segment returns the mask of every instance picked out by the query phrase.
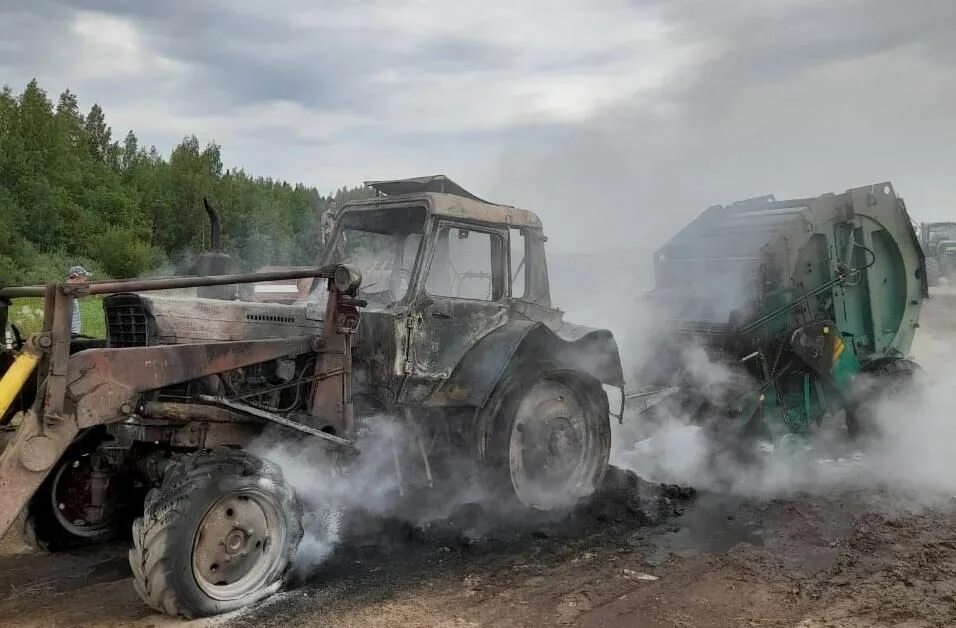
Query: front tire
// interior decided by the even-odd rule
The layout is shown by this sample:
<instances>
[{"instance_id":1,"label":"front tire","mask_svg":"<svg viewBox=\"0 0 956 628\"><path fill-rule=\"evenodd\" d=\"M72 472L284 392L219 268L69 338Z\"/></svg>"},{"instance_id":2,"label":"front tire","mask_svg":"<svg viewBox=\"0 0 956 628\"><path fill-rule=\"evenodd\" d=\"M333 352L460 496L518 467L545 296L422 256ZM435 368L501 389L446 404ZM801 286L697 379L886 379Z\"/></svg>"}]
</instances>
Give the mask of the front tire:
<instances>
[{"instance_id":1,"label":"front tire","mask_svg":"<svg viewBox=\"0 0 956 628\"><path fill-rule=\"evenodd\" d=\"M133 526L133 547L128 554L137 592L150 607L171 615L180 615L190 618L224 613L250 605L274 593L283 583L303 534L301 506L294 492L285 482L278 467L246 452L227 449L215 449L191 454L174 463L166 473L161 487L147 494L143 517L136 520Z\"/></svg>"},{"instance_id":2,"label":"front tire","mask_svg":"<svg viewBox=\"0 0 956 628\"><path fill-rule=\"evenodd\" d=\"M496 433L492 445L492 463L500 480L519 502L536 510L549 511L570 507L594 493L606 474L610 454L611 436L607 398L598 382L587 375L569 370L544 370L519 380L506 393L496 421Z\"/></svg>"}]
</instances>

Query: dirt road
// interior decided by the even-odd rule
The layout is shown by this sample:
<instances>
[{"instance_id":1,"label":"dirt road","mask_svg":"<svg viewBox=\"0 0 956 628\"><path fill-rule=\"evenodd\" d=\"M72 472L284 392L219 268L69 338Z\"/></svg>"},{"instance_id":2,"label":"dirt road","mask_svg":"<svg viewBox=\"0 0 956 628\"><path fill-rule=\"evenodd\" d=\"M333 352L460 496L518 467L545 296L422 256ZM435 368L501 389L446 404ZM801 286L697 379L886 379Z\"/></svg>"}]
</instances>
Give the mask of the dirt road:
<instances>
[{"instance_id":1,"label":"dirt road","mask_svg":"<svg viewBox=\"0 0 956 628\"><path fill-rule=\"evenodd\" d=\"M0 544L0 621L4 625L48 625L395 626L801 626L956 626L956 501L937 498L929 507L918 493L878 487L775 499L741 499L707 493L690 496L637 481L615 469L603 494L590 506L559 522L525 521L517 528L477 536L471 529L482 513L467 509L426 531L387 521L354 546L343 549L302 584L253 609L209 622L180 622L148 612L139 601L128 578L124 545L54 556L30 552L10 534ZM937 298L927 308L917 352L956 349L947 299Z\"/></svg>"}]
</instances>

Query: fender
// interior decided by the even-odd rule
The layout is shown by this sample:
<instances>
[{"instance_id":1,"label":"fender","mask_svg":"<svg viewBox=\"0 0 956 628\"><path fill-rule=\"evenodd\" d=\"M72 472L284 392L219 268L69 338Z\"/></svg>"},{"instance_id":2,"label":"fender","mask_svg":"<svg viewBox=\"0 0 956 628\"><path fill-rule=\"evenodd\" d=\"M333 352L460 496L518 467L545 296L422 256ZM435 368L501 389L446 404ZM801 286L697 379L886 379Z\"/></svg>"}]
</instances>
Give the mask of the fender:
<instances>
[{"instance_id":1,"label":"fender","mask_svg":"<svg viewBox=\"0 0 956 628\"><path fill-rule=\"evenodd\" d=\"M620 387L624 385L623 371L617 345L610 331L566 324L554 330L539 322L527 320L511 321L487 334L474 345L455 368L451 375L424 404L435 407L456 406L484 407L508 368L518 354L535 356L539 359L585 372L605 384Z\"/></svg>"}]
</instances>

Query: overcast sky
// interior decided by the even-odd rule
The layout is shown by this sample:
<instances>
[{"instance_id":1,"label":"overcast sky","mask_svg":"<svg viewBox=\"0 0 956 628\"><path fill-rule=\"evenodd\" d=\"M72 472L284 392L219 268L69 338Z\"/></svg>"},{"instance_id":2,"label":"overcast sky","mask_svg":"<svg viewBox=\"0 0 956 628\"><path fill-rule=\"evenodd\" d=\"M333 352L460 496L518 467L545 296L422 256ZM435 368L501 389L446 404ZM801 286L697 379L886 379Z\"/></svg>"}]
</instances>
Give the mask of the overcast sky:
<instances>
[{"instance_id":1,"label":"overcast sky","mask_svg":"<svg viewBox=\"0 0 956 628\"><path fill-rule=\"evenodd\" d=\"M806 196L891 179L917 219L956 217L956 0L682 2L623 0L272 1L0 0L0 81L19 91L34 76L54 97L67 86L78 94L84 108L99 101L118 139L131 127L143 142L167 152L188 132L222 144L225 163L254 173L308 183L324 190L368 180L444 172L480 196L538 210L557 249L581 251L657 244L705 206L763 194Z\"/></svg>"}]
</instances>

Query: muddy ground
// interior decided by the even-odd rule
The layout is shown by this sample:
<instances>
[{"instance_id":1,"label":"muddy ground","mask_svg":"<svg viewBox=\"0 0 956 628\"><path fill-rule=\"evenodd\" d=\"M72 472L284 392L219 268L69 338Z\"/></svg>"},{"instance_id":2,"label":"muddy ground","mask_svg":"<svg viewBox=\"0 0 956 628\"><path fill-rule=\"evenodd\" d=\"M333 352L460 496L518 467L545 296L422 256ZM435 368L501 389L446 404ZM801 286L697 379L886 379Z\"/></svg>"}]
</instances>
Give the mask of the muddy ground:
<instances>
[{"instance_id":1,"label":"muddy ground","mask_svg":"<svg viewBox=\"0 0 956 628\"><path fill-rule=\"evenodd\" d=\"M561 521L523 521L519 527L475 535L474 524L483 513L467 507L448 520L424 530L387 522L343 549L299 586L247 611L208 622L181 622L148 612L132 589L123 545L53 556L32 552L9 534L0 544L0 621L4 625L40 625L401 626L804 626L956 626L956 500L935 494L931 504L917 491L878 486L757 499L703 492L695 494L640 482L626 472L614 469L598 500ZM956 347L956 325L949 300L942 294L927 305L916 353L940 355Z\"/></svg>"}]
</instances>

